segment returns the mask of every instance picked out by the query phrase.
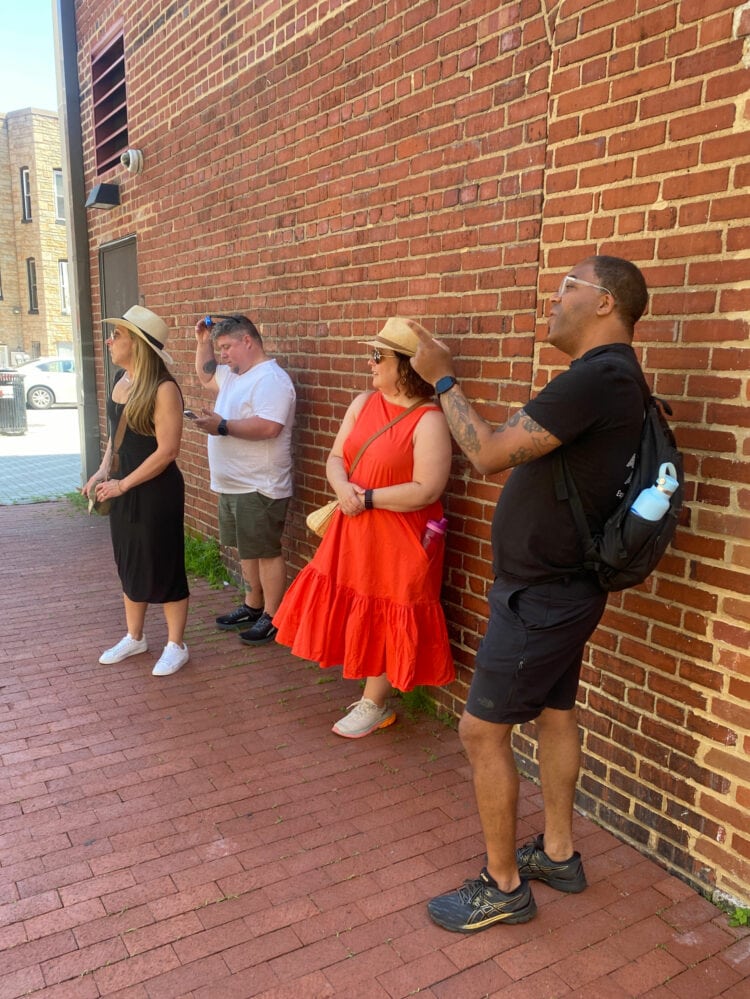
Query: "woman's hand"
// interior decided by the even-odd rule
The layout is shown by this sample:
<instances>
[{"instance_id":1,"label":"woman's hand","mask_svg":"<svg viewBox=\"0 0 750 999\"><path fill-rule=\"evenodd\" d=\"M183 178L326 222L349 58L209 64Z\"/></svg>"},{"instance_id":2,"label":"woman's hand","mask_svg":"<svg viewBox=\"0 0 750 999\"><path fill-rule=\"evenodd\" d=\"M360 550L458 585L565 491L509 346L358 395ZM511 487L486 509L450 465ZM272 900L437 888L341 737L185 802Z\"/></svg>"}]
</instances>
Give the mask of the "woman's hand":
<instances>
[{"instance_id":1,"label":"woman's hand","mask_svg":"<svg viewBox=\"0 0 750 999\"><path fill-rule=\"evenodd\" d=\"M348 516L356 516L365 511L364 500L364 489L355 483L351 482L347 482L336 487L336 492L340 508L343 513Z\"/></svg>"},{"instance_id":2,"label":"woman's hand","mask_svg":"<svg viewBox=\"0 0 750 999\"><path fill-rule=\"evenodd\" d=\"M95 496L97 502L115 499L124 494L125 491L122 487L121 480L117 479L108 479L98 483L95 488Z\"/></svg>"},{"instance_id":3,"label":"woman's hand","mask_svg":"<svg viewBox=\"0 0 750 999\"><path fill-rule=\"evenodd\" d=\"M100 468L97 472L93 474L87 482L82 486L80 491L85 497L90 498L97 485L105 480L105 475Z\"/></svg>"}]
</instances>

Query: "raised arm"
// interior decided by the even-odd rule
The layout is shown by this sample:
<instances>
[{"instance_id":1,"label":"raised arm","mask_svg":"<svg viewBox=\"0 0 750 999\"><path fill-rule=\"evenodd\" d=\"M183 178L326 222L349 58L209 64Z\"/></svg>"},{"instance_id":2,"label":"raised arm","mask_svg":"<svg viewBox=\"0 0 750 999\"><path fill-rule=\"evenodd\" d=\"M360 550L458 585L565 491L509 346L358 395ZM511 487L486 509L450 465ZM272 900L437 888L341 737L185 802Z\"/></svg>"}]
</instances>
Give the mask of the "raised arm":
<instances>
[{"instance_id":1,"label":"raised arm","mask_svg":"<svg viewBox=\"0 0 750 999\"><path fill-rule=\"evenodd\" d=\"M494 429L478 414L464 394L457 382L439 397L451 434L477 471L483 474L491 474L533 460L561 446L561 441L538 424L522 409L514 414L501 426ZM454 375L453 361L447 348L422 331L416 331L421 342L416 355L410 363L426 381L436 384L440 378Z\"/></svg>"},{"instance_id":2,"label":"raised arm","mask_svg":"<svg viewBox=\"0 0 750 999\"><path fill-rule=\"evenodd\" d=\"M212 340L204 319L202 319L195 325L196 344L195 367L196 374L200 382L204 387L209 388L216 394L218 393L218 384L215 377L215 373L217 365Z\"/></svg>"}]
</instances>

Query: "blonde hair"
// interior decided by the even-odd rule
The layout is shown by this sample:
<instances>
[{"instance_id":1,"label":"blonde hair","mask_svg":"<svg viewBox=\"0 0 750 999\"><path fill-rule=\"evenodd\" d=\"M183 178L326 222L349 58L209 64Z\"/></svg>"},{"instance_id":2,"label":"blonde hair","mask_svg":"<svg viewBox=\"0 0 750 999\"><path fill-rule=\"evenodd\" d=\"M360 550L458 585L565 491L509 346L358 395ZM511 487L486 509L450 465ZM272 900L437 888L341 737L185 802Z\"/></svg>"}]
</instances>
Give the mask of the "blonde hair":
<instances>
[{"instance_id":1,"label":"blonde hair","mask_svg":"<svg viewBox=\"0 0 750 999\"><path fill-rule=\"evenodd\" d=\"M138 336L127 330L133 345L134 358L132 387L125 408L127 423L138 435L155 436L154 416L157 388L164 379L173 380L161 358Z\"/></svg>"}]
</instances>

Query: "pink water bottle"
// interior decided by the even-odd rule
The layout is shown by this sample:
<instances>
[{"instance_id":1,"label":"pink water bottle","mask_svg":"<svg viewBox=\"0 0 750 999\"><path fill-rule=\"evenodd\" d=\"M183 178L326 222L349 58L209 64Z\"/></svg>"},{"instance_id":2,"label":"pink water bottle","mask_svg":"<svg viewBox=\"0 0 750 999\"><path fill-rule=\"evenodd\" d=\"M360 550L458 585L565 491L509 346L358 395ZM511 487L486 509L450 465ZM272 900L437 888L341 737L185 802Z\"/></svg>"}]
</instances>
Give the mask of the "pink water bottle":
<instances>
[{"instance_id":1,"label":"pink water bottle","mask_svg":"<svg viewBox=\"0 0 750 999\"><path fill-rule=\"evenodd\" d=\"M444 537L447 528L448 522L446 518L442 518L440 521L428 520L422 539L422 546L430 557L434 554L438 547L439 540Z\"/></svg>"}]
</instances>

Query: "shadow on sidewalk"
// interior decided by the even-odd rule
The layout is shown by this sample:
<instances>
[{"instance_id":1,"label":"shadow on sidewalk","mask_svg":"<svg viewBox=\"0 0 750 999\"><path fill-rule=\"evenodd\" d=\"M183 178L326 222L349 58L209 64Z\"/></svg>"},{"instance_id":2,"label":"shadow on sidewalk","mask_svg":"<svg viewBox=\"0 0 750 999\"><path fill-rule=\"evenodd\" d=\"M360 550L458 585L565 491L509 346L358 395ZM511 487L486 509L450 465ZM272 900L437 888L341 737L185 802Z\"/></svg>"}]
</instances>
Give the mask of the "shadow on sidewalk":
<instances>
[{"instance_id":1,"label":"shadow on sidewalk","mask_svg":"<svg viewBox=\"0 0 750 999\"><path fill-rule=\"evenodd\" d=\"M482 863L483 848L467 764L455 732L429 717L410 719L397 703L398 724L362 740L339 740L329 729L358 690L337 675L291 657L281 646L244 647L233 634L215 631L212 618L228 608L226 595L194 580L187 640L192 661L174 677L154 678L150 671L166 638L160 610L152 607L146 625L151 651L112 667L99 666L98 655L125 631L106 519L88 518L66 502L0 508L2 617L0 621L0 784L2 995L69 999L199 997L203 999L330 997L388 999L413 995L470 999L486 996L682 999L750 996L750 936L687 886L585 819L576 819L576 832L590 887L580 895L564 896L541 884L533 887L540 913L530 924L494 927L476 936L452 935L429 922L426 899L476 875ZM541 830L541 800L537 787L523 780L519 841Z\"/></svg>"}]
</instances>

